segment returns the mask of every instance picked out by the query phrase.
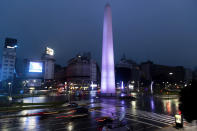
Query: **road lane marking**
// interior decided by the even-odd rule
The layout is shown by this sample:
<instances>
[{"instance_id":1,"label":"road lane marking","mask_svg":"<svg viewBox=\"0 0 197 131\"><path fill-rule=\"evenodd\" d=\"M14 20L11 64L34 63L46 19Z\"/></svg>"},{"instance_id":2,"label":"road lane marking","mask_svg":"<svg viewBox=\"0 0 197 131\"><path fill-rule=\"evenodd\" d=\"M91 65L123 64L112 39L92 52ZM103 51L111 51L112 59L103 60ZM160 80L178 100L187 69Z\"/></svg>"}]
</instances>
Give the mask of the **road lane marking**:
<instances>
[{"instance_id":1,"label":"road lane marking","mask_svg":"<svg viewBox=\"0 0 197 131\"><path fill-rule=\"evenodd\" d=\"M152 113L153 112L148 112L144 111L136 110L136 113L132 113L128 111L130 110L126 109L126 112L133 115L144 117L151 119L155 119L166 122L170 123L174 123L174 119L175 121L174 117L166 115L164 115L160 116L160 114ZM108 109L112 109L114 112L114 109L112 108L108 108ZM102 109L105 110L106 110L106 109Z\"/></svg>"},{"instance_id":2,"label":"road lane marking","mask_svg":"<svg viewBox=\"0 0 197 131\"><path fill-rule=\"evenodd\" d=\"M141 123L152 126L159 128L163 128L160 126L159 126L145 122L137 120L136 120L129 118L125 117L125 119L126 119L137 122ZM111 113L107 113L102 111L96 111L99 112L106 114L110 114Z\"/></svg>"},{"instance_id":3,"label":"road lane marking","mask_svg":"<svg viewBox=\"0 0 197 131\"><path fill-rule=\"evenodd\" d=\"M163 127L152 124L145 122L133 119L132 119L125 117L125 119L126 119L137 122L145 124L151 126L156 127L162 129L160 128L164 128Z\"/></svg>"},{"instance_id":4,"label":"road lane marking","mask_svg":"<svg viewBox=\"0 0 197 131\"><path fill-rule=\"evenodd\" d=\"M174 119L169 120L169 119L162 118L156 117L147 116L143 115L137 115L129 113L127 113L125 114L132 115L142 117L149 119L159 120L162 121L170 123L174 123Z\"/></svg>"},{"instance_id":5,"label":"road lane marking","mask_svg":"<svg viewBox=\"0 0 197 131\"><path fill-rule=\"evenodd\" d=\"M129 113L125 113L125 115L129 115L135 117L142 118L140 119L145 119L153 121L164 124L168 125L172 125L174 123L174 119L169 121L170 120L166 120L162 118L163 119L159 119L157 116L157 118L153 117L149 116L151 117L137 115ZM104 109L102 110L106 111L108 111L110 110Z\"/></svg>"},{"instance_id":6,"label":"road lane marking","mask_svg":"<svg viewBox=\"0 0 197 131\"><path fill-rule=\"evenodd\" d=\"M138 117L139 118L148 120L158 122L156 123L161 123L167 125L171 126L169 125L173 125L171 124L157 120L151 119L146 118L138 116L130 115L126 114L129 116Z\"/></svg>"}]
</instances>

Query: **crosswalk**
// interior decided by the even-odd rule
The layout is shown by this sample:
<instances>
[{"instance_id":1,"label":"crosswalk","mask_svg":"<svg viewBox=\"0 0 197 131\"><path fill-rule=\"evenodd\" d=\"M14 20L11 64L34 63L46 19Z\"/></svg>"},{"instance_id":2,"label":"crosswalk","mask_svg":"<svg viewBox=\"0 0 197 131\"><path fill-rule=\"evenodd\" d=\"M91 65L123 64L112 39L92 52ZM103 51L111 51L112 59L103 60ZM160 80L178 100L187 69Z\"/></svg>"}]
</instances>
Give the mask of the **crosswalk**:
<instances>
[{"instance_id":1,"label":"crosswalk","mask_svg":"<svg viewBox=\"0 0 197 131\"><path fill-rule=\"evenodd\" d=\"M120 113L124 113L125 115L125 119L127 119L131 121L135 121L140 123L144 123L144 124L153 126L158 128L162 128L166 126L171 126L175 124L175 118L173 116L162 114L160 114L152 112L144 111L137 109L134 110L130 108L119 107L113 107L109 105L104 105L105 108L102 109L101 112L110 115L113 113L114 114L119 112ZM184 125L185 126L192 126L189 123L184 120L183 119ZM122 109L124 108L124 110Z\"/></svg>"},{"instance_id":2,"label":"crosswalk","mask_svg":"<svg viewBox=\"0 0 197 131\"><path fill-rule=\"evenodd\" d=\"M127 115L137 117L144 119L145 119L158 122L158 123L162 123L167 125L171 125L175 123L175 118L171 116L162 114L159 114L151 112L144 111L138 110L134 112L130 111L129 110L128 108L126 114Z\"/></svg>"}]
</instances>

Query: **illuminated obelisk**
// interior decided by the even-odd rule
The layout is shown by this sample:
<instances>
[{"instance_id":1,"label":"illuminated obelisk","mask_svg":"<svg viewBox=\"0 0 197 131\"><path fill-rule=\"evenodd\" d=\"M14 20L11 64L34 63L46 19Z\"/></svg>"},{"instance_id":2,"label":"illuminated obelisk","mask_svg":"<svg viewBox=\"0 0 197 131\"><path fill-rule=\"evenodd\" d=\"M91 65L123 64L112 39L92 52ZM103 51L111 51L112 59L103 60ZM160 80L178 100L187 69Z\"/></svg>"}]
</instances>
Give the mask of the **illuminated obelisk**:
<instances>
[{"instance_id":1,"label":"illuminated obelisk","mask_svg":"<svg viewBox=\"0 0 197 131\"><path fill-rule=\"evenodd\" d=\"M103 33L103 37L102 54L102 64L101 81L101 93L104 94L115 94L115 81L114 64L114 58L113 41L112 24L112 17L111 8L109 4L108 3L105 7L104 12L104 18Z\"/></svg>"}]
</instances>

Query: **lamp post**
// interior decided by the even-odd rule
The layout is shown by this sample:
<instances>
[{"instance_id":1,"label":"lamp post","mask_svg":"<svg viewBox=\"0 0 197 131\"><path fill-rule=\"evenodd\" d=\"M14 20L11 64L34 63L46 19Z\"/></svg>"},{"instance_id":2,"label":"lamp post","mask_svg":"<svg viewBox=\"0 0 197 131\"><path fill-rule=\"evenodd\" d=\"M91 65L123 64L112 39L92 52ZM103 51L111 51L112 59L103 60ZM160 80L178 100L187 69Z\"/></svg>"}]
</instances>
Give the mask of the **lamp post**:
<instances>
[{"instance_id":1,"label":"lamp post","mask_svg":"<svg viewBox=\"0 0 197 131\"><path fill-rule=\"evenodd\" d=\"M11 96L11 90L10 92L11 82L8 83L9 87L9 96Z\"/></svg>"},{"instance_id":2,"label":"lamp post","mask_svg":"<svg viewBox=\"0 0 197 131\"><path fill-rule=\"evenodd\" d=\"M12 89L11 91L11 84L13 83L9 82L8 81L9 89L9 98L7 99L12 100L11 93Z\"/></svg>"}]
</instances>

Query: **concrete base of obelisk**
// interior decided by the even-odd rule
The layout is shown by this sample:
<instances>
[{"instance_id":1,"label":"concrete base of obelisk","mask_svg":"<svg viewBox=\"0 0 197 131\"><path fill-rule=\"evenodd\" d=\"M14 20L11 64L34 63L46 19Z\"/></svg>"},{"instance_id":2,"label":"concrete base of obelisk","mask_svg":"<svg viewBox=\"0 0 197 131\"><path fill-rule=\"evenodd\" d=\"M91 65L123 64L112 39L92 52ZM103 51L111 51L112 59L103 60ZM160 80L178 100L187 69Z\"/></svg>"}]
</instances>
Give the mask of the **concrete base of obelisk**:
<instances>
[{"instance_id":1,"label":"concrete base of obelisk","mask_svg":"<svg viewBox=\"0 0 197 131\"><path fill-rule=\"evenodd\" d=\"M118 94L116 93L102 93L101 92L100 97L118 97Z\"/></svg>"}]
</instances>

